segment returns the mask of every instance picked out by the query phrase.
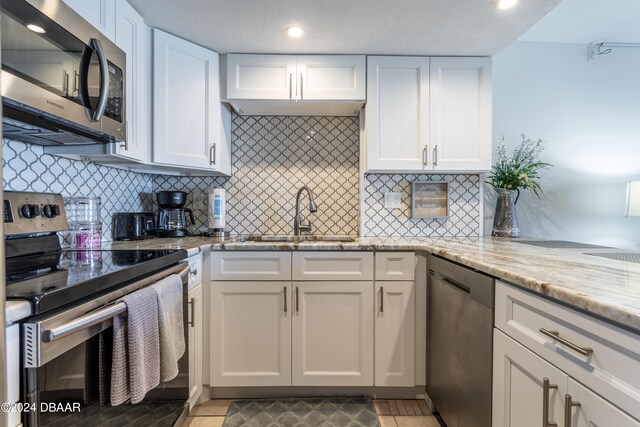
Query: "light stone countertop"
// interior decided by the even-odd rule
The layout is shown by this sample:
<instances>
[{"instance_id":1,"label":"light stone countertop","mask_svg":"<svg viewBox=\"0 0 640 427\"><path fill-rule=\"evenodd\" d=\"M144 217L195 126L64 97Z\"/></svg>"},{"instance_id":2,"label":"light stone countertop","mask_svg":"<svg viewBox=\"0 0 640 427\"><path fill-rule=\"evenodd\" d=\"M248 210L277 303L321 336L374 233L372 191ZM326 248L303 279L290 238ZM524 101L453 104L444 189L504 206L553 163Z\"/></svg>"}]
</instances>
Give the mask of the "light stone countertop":
<instances>
[{"instance_id":1,"label":"light stone countertop","mask_svg":"<svg viewBox=\"0 0 640 427\"><path fill-rule=\"evenodd\" d=\"M191 255L200 250L368 250L418 250L435 254L583 310L588 313L617 323L640 333L640 264L597 257L583 254L589 252L619 251L612 249L550 249L521 244L516 240L486 237L474 238L444 238L362 237L351 243L322 242L306 243L276 242L262 243L234 241L220 243L206 237L189 237L178 239L153 239L136 242L119 242L109 245L115 249L164 249L168 248L187 249Z\"/></svg>"},{"instance_id":2,"label":"light stone countertop","mask_svg":"<svg viewBox=\"0 0 640 427\"><path fill-rule=\"evenodd\" d=\"M5 302L5 325L7 326L11 324L27 317L31 315L31 305L28 301L10 300Z\"/></svg>"}]
</instances>

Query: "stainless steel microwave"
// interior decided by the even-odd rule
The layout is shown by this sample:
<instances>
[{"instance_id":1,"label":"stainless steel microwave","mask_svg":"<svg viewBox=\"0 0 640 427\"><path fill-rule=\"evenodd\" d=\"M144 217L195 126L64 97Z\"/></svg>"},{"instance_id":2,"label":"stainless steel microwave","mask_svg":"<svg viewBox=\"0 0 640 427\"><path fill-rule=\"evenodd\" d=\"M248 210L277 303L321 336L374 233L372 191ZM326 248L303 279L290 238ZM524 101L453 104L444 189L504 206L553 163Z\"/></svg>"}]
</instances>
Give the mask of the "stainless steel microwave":
<instances>
[{"instance_id":1,"label":"stainless steel microwave","mask_svg":"<svg viewBox=\"0 0 640 427\"><path fill-rule=\"evenodd\" d=\"M1 55L2 69L0 78L3 107L3 137L46 145L107 143L126 140L125 77L126 56L124 52L61 0L1 0Z\"/></svg>"}]
</instances>

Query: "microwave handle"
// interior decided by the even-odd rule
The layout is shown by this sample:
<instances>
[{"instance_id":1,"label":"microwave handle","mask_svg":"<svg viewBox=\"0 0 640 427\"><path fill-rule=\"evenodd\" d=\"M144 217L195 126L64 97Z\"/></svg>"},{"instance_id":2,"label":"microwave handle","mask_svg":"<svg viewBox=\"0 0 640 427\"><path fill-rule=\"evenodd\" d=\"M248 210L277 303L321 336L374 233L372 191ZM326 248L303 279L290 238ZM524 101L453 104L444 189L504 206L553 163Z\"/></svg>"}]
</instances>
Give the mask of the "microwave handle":
<instances>
[{"instance_id":1,"label":"microwave handle","mask_svg":"<svg viewBox=\"0 0 640 427\"><path fill-rule=\"evenodd\" d=\"M93 38L91 41L92 46L96 52L100 65L101 85L98 103L93 115L93 120L97 121L101 120L102 116L105 112L109 88L109 78L108 65L105 53L100 40Z\"/></svg>"}]
</instances>

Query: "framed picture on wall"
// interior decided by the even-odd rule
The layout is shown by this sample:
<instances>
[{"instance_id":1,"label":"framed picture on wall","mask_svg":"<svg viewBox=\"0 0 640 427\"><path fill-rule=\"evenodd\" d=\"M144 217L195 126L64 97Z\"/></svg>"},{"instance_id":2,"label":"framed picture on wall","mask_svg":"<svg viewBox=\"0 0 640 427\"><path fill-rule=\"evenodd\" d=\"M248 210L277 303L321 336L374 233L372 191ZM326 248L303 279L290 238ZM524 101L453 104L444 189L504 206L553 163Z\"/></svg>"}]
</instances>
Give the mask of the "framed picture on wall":
<instances>
[{"instance_id":1,"label":"framed picture on wall","mask_svg":"<svg viewBox=\"0 0 640 427\"><path fill-rule=\"evenodd\" d=\"M422 219L426 218L439 219L448 218L449 214L449 189L448 182L440 181L414 181L412 184L412 218L417 219Z\"/></svg>"}]
</instances>

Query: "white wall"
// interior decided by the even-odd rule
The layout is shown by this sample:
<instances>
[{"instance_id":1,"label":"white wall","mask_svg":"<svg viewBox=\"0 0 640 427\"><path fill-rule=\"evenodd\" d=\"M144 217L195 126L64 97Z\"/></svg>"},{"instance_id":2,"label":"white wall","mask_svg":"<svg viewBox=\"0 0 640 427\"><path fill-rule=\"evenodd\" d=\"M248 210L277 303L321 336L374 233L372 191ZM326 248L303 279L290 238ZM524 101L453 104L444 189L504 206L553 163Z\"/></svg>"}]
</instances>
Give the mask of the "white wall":
<instances>
[{"instance_id":1,"label":"white wall","mask_svg":"<svg viewBox=\"0 0 640 427\"><path fill-rule=\"evenodd\" d=\"M511 147L519 142L521 133L548 140L542 159L554 166L547 171L541 183L545 192L540 201L532 194L523 194L517 206L523 236L556 239L562 239L627 248L640 249L640 218L627 218L623 216L626 181L640 178L640 48L615 49L610 55L599 57L595 64L586 61L586 45L550 43L518 42L494 58L493 75L493 128L494 140L503 134ZM489 187L485 193L485 233L491 233L496 193Z\"/></svg>"}]
</instances>

